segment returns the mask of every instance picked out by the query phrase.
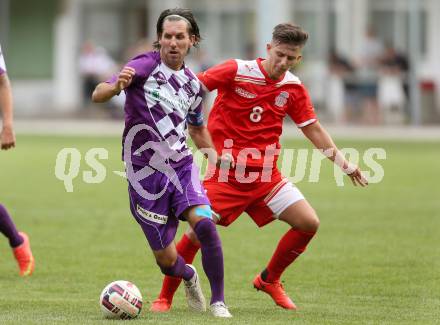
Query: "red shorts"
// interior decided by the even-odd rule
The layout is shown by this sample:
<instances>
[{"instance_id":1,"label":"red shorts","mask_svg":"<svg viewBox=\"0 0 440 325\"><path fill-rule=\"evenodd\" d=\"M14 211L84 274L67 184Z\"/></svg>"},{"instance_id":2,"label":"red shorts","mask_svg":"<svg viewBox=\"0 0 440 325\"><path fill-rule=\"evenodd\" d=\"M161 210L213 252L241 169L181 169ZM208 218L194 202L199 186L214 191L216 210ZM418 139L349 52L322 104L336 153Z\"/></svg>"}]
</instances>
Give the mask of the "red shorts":
<instances>
[{"instance_id":1,"label":"red shorts","mask_svg":"<svg viewBox=\"0 0 440 325\"><path fill-rule=\"evenodd\" d=\"M242 184L234 182L219 182L217 177L205 180L203 185L207 193L214 214L219 218L218 225L227 226L233 222L245 211L260 228L276 219L283 210L292 203L304 198L297 188L292 185L285 177L284 179L278 170L274 170L270 182L263 182L259 181L247 184Z\"/></svg>"}]
</instances>

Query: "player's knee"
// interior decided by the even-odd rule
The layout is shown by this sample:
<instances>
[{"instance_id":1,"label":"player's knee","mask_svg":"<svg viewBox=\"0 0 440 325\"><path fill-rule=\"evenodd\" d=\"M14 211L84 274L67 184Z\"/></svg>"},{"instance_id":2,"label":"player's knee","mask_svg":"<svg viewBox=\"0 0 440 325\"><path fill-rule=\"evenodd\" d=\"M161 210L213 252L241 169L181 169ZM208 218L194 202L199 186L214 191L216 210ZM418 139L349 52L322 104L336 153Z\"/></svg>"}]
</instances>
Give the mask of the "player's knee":
<instances>
[{"instance_id":1,"label":"player's knee","mask_svg":"<svg viewBox=\"0 0 440 325\"><path fill-rule=\"evenodd\" d=\"M320 225L320 221L317 215L315 214L309 219L308 223L308 227L310 232L316 232L318 229Z\"/></svg>"},{"instance_id":2,"label":"player's knee","mask_svg":"<svg viewBox=\"0 0 440 325\"><path fill-rule=\"evenodd\" d=\"M163 255L161 256L156 256L156 263L165 275L164 270L172 267L176 262L176 258L171 256Z\"/></svg>"},{"instance_id":3,"label":"player's knee","mask_svg":"<svg viewBox=\"0 0 440 325\"><path fill-rule=\"evenodd\" d=\"M299 225L294 228L296 228L303 231L310 232L317 232L318 229L320 224L320 221L318 217L314 211L313 212L309 214L305 217L303 218L301 223L297 224Z\"/></svg>"},{"instance_id":4,"label":"player's knee","mask_svg":"<svg viewBox=\"0 0 440 325\"><path fill-rule=\"evenodd\" d=\"M202 245L208 245L212 246L215 245L220 245L220 241L216 228L215 224L212 220L208 219L201 219L201 220L197 222L194 228L194 231L197 237Z\"/></svg>"},{"instance_id":5,"label":"player's knee","mask_svg":"<svg viewBox=\"0 0 440 325\"><path fill-rule=\"evenodd\" d=\"M213 233L216 233L216 228L215 224L212 220L206 219L200 219L196 224L194 228L194 232L199 239L200 239L201 235L203 237L205 237L205 235Z\"/></svg>"},{"instance_id":6,"label":"player's knee","mask_svg":"<svg viewBox=\"0 0 440 325\"><path fill-rule=\"evenodd\" d=\"M157 264L161 270L163 274L168 275L168 271L167 273L166 270L171 269L173 266L175 264L171 262L173 261L167 260L162 260L160 261L156 260Z\"/></svg>"}]
</instances>

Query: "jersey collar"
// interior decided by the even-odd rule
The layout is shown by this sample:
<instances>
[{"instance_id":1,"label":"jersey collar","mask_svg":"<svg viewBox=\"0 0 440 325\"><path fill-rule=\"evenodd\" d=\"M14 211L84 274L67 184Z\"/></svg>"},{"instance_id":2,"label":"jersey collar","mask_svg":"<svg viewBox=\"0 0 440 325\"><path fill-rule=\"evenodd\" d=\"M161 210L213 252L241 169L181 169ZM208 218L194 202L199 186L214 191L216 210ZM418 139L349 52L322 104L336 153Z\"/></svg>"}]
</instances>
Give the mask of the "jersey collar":
<instances>
[{"instance_id":1,"label":"jersey collar","mask_svg":"<svg viewBox=\"0 0 440 325\"><path fill-rule=\"evenodd\" d=\"M262 61L266 59L261 58L257 58L256 61L261 71L265 77L266 81L266 82L271 83L277 83L283 80L285 76L286 73L283 74L280 78L275 80L275 79L270 78L266 71L262 65Z\"/></svg>"}]
</instances>

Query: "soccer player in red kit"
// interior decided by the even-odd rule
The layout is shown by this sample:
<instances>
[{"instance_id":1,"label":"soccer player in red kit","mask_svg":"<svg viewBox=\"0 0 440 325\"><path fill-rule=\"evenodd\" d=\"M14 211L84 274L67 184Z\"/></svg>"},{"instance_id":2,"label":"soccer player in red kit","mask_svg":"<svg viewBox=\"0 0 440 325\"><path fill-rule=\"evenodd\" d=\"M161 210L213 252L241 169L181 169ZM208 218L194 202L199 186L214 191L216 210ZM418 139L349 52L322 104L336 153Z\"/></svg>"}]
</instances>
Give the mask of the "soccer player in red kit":
<instances>
[{"instance_id":1,"label":"soccer player in red kit","mask_svg":"<svg viewBox=\"0 0 440 325\"><path fill-rule=\"evenodd\" d=\"M276 164L280 147L279 141L284 117L290 116L308 139L351 178L354 185L366 186L367 182L357 166L350 164L340 152L329 135L317 120L308 92L299 79L288 70L294 66L302 59L301 53L309 35L299 27L288 23L277 25L274 29L271 43L267 45L267 58L249 61L237 60L230 60L209 69L197 76L209 92L217 88L218 94L208 120L208 126L218 155L231 152L230 168L214 167L214 171L204 180L204 185L216 216L217 225L228 226L245 211L260 228L276 219L286 222L291 227L280 240L272 257L262 272L256 276L253 282L254 287L270 295L276 304L286 309L296 309L295 305L285 292L280 280L282 273L306 248L318 229L319 221L315 211L301 193L298 188L281 175ZM157 312L165 312L171 308L173 296L180 283L180 279L169 277L165 278L159 298L152 303L151 310ZM189 228L177 245L177 250L188 264L192 262L200 246L194 233Z\"/></svg>"}]
</instances>

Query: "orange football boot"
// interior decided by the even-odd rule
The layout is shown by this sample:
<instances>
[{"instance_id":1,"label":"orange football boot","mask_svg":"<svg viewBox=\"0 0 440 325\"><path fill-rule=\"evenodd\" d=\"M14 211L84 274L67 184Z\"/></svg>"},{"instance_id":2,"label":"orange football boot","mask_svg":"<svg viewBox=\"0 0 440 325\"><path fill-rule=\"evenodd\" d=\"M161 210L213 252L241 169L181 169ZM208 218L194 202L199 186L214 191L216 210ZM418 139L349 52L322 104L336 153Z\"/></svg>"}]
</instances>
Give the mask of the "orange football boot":
<instances>
[{"instance_id":1,"label":"orange football boot","mask_svg":"<svg viewBox=\"0 0 440 325\"><path fill-rule=\"evenodd\" d=\"M263 281L259 273L255 278L253 282L254 288L255 288L269 294L276 304L286 309L295 310L298 308L296 306L288 296L285 291L280 281L271 282L267 282Z\"/></svg>"},{"instance_id":2,"label":"orange football boot","mask_svg":"<svg viewBox=\"0 0 440 325\"><path fill-rule=\"evenodd\" d=\"M24 240L22 244L17 247L13 248L13 253L18 264L20 271L20 276L30 276L33 272L35 263L30 246L29 238L28 238L27 234L23 233L24 232L19 232L19 234Z\"/></svg>"},{"instance_id":3,"label":"orange football boot","mask_svg":"<svg viewBox=\"0 0 440 325\"><path fill-rule=\"evenodd\" d=\"M157 298L152 304L150 308L150 311L153 312L161 313L168 312L171 308L171 302L167 300L169 299L163 298Z\"/></svg>"}]
</instances>

